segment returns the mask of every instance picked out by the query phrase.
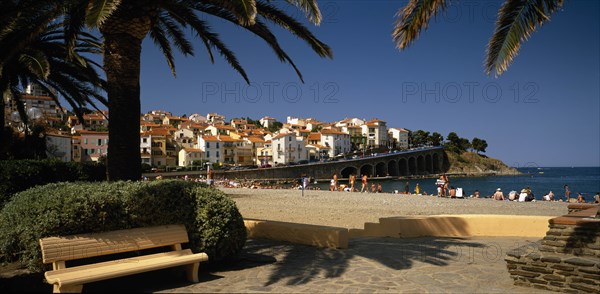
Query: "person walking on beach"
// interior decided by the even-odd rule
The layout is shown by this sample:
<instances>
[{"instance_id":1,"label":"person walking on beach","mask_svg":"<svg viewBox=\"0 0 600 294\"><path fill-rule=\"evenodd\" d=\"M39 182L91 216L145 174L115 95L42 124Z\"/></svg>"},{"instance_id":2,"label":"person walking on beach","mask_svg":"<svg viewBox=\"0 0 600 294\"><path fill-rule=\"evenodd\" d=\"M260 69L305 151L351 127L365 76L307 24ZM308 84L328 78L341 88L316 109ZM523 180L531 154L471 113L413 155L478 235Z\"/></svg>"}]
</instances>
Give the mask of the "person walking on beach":
<instances>
[{"instance_id":1,"label":"person walking on beach","mask_svg":"<svg viewBox=\"0 0 600 294\"><path fill-rule=\"evenodd\" d=\"M355 192L354 183L355 185L355 176L356 175L352 174L349 176L350 192Z\"/></svg>"},{"instance_id":2,"label":"person walking on beach","mask_svg":"<svg viewBox=\"0 0 600 294\"><path fill-rule=\"evenodd\" d=\"M417 195L420 194L420 187L418 182L415 187L415 192Z\"/></svg>"},{"instance_id":3,"label":"person walking on beach","mask_svg":"<svg viewBox=\"0 0 600 294\"><path fill-rule=\"evenodd\" d=\"M405 194L410 194L410 189L408 180L405 184Z\"/></svg>"},{"instance_id":4,"label":"person walking on beach","mask_svg":"<svg viewBox=\"0 0 600 294\"><path fill-rule=\"evenodd\" d=\"M377 193L382 193L382 187L381 183L378 183L377 186Z\"/></svg>"},{"instance_id":5,"label":"person walking on beach","mask_svg":"<svg viewBox=\"0 0 600 294\"><path fill-rule=\"evenodd\" d=\"M565 201L568 202L570 201L570 198L571 192L568 185L566 184L564 185L565 193Z\"/></svg>"},{"instance_id":6,"label":"person walking on beach","mask_svg":"<svg viewBox=\"0 0 600 294\"><path fill-rule=\"evenodd\" d=\"M338 186L338 178L336 173L334 173L333 176L333 180L334 190L337 190Z\"/></svg>"},{"instance_id":7,"label":"person walking on beach","mask_svg":"<svg viewBox=\"0 0 600 294\"><path fill-rule=\"evenodd\" d=\"M363 174L361 178L361 182L362 184L361 188L361 192L364 192L366 190L368 193L368 188L367 183L368 185L367 179L367 175L365 174Z\"/></svg>"},{"instance_id":8,"label":"person walking on beach","mask_svg":"<svg viewBox=\"0 0 600 294\"><path fill-rule=\"evenodd\" d=\"M446 197L448 192L449 182L450 184L448 176L444 173L442 176L443 183L443 187L442 191L443 193L443 197Z\"/></svg>"}]
</instances>

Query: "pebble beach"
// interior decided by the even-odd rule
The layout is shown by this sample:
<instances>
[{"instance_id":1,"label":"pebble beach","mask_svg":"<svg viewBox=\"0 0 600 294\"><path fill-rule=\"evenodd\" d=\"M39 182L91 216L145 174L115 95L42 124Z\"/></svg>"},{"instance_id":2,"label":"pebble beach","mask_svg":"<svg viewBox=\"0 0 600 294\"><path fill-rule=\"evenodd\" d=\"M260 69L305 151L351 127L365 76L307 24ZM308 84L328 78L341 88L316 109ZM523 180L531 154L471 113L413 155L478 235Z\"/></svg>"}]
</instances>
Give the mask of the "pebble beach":
<instances>
[{"instance_id":1,"label":"pebble beach","mask_svg":"<svg viewBox=\"0 0 600 294\"><path fill-rule=\"evenodd\" d=\"M378 222L379 218L386 217L417 215L496 214L507 215L523 215L560 216L568 213L568 203L562 202L547 202L543 201L527 202L497 201L485 198L471 198L461 199L439 198L434 196L412 195L384 193L333 192L318 190L306 190L302 196L302 190L287 189L219 188L234 200L240 212L244 218L259 219L350 228L362 229L365 222Z\"/></svg>"}]
</instances>

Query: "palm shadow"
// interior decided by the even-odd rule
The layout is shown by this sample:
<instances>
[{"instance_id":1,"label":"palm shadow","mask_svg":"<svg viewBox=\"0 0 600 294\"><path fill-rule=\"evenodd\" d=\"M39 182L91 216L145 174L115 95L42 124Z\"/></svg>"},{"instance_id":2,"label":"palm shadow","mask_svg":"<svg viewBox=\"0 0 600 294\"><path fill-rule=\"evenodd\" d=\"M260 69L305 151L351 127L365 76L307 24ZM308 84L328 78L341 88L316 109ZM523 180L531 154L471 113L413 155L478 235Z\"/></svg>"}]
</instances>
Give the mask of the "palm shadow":
<instances>
[{"instance_id":1,"label":"palm shadow","mask_svg":"<svg viewBox=\"0 0 600 294\"><path fill-rule=\"evenodd\" d=\"M456 261L466 257L466 253L473 248L485 247L485 244L470 241L466 239L430 237L410 238L371 237L371 238L351 239L348 249L341 250L317 248L311 246L266 240L249 240L246 252L260 255L274 256L278 261L273 264L275 268L265 284L267 286L285 280L287 285L296 285L305 284L315 279L332 278L341 276L348 268L351 260L355 258L366 258L394 270L411 269L416 262L425 263L437 266L446 266L452 261Z\"/></svg>"}]
</instances>

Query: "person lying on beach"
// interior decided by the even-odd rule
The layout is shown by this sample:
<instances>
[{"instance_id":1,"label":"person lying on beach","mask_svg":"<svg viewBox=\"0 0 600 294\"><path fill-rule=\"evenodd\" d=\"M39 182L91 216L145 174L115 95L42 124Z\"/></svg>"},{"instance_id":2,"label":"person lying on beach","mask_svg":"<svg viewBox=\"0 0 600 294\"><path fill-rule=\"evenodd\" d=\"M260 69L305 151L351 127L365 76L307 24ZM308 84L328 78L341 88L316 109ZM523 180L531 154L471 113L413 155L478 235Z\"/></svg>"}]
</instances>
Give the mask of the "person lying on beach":
<instances>
[{"instance_id":1,"label":"person lying on beach","mask_svg":"<svg viewBox=\"0 0 600 294\"><path fill-rule=\"evenodd\" d=\"M449 192L450 199L451 198L456 198L456 188L453 186L451 186Z\"/></svg>"}]
</instances>

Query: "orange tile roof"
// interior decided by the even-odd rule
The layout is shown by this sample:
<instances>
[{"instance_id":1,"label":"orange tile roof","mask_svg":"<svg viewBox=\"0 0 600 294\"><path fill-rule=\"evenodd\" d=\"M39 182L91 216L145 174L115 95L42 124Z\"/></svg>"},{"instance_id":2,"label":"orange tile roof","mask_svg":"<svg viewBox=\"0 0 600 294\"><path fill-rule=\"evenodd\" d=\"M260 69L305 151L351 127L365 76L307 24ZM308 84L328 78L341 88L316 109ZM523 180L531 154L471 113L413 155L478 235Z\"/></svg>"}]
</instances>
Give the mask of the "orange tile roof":
<instances>
[{"instance_id":1,"label":"orange tile roof","mask_svg":"<svg viewBox=\"0 0 600 294\"><path fill-rule=\"evenodd\" d=\"M217 137L220 141L227 142L243 142L243 140L239 139L235 139L229 136L223 135L221 135Z\"/></svg>"},{"instance_id":2,"label":"orange tile roof","mask_svg":"<svg viewBox=\"0 0 600 294\"><path fill-rule=\"evenodd\" d=\"M264 143L265 141L264 139L256 136L249 136L248 139L250 142L257 143Z\"/></svg>"},{"instance_id":3,"label":"orange tile roof","mask_svg":"<svg viewBox=\"0 0 600 294\"><path fill-rule=\"evenodd\" d=\"M348 134L340 131L328 129L322 129L321 132L321 134L327 134L325 135L333 134L342 135L346 135Z\"/></svg>"},{"instance_id":4,"label":"orange tile roof","mask_svg":"<svg viewBox=\"0 0 600 294\"><path fill-rule=\"evenodd\" d=\"M30 100L38 100L53 101L53 99L49 96L44 96L28 95L26 94L21 96L21 99Z\"/></svg>"},{"instance_id":5,"label":"orange tile roof","mask_svg":"<svg viewBox=\"0 0 600 294\"><path fill-rule=\"evenodd\" d=\"M203 153L203 151L199 149L193 148L183 148L183 150L187 151L185 152L196 153Z\"/></svg>"},{"instance_id":6,"label":"orange tile roof","mask_svg":"<svg viewBox=\"0 0 600 294\"><path fill-rule=\"evenodd\" d=\"M321 134L319 133L313 133L309 134L309 135L307 139L309 140L313 140L320 141L321 139Z\"/></svg>"},{"instance_id":7,"label":"orange tile roof","mask_svg":"<svg viewBox=\"0 0 600 294\"><path fill-rule=\"evenodd\" d=\"M317 147L315 148L322 149L329 149L331 148L320 144L308 144L305 146Z\"/></svg>"},{"instance_id":8,"label":"orange tile roof","mask_svg":"<svg viewBox=\"0 0 600 294\"><path fill-rule=\"evenodd\" d=\"M82 135L108 135L108 132L88 131L90 130L79 130L78 133L80 133Z\"/></svg>"},{"instance_id":9,"label":"orange tile roof","mask_svg":"<svg viewBox=\"0 0 600 294\"><path fill-rule=\"evenodd\" d=\"M283 137L292 135L295 136L295 134L291 133L284 133L280 134L272 138L272 140L278 139Z\"/></svg>"}]
</instances>

